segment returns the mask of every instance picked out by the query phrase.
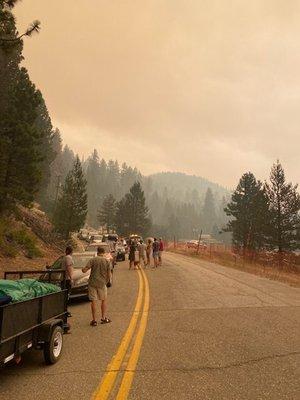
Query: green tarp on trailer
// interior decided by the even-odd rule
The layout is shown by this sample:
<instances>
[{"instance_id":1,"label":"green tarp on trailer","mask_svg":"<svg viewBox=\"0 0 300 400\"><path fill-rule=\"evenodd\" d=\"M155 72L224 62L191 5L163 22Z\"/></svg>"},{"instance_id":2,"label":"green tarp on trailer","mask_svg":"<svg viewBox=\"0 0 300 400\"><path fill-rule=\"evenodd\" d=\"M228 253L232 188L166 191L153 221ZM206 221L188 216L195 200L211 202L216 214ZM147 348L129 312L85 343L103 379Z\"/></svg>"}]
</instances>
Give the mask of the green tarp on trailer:
<instances>
[{"instance_id":1,"label":"green tarp on trailer","mask_svg":"<svg viewBox=\"0 0 300 400\"><path fill-rule=\"evenodd\" d=\"M44 295L61 291L59 287L53 284L49 283L40 282L35 279L6 280L0 279L0 296L9 296L12 298L12 302L17 302L27 300Z\"/></svg>"}]
</instances>

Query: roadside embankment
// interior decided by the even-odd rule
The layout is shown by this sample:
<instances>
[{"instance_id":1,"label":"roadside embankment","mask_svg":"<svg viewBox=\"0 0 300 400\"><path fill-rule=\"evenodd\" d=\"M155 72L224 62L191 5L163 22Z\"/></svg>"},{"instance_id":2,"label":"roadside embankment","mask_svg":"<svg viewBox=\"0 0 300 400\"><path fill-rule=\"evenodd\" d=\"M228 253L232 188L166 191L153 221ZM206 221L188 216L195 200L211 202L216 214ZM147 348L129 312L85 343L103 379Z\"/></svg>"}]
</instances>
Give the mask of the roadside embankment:
<instances>
[{"instance_id":1,"label":"roadside embankment","mask_svg":"<svg viewBox=\"0 0 300 400\"><path fill-rule=\"evenodd\" d=\"M44 269L47 264L51 264L63 251L66 243L54 233L52 224L45 213L39 209L37 203L33 208L29 209L23 207L19 207L15 216L0 219L0 280L3 276L3 271L20 270ZM78 241L72 240L76 246Z\"/></svg>"},{"instance_id":2,"label":"roadside embankment","mask_svg":"<svg viewBox=\"0 0 300 400\"><path fill-rule=\"evenodd\" d=\"M235 253L231 250L222 249L213 246L209 246L205 249L200 249L199 251L195 248L189 248L184 244L176 244L170 243L166 249L167 251L187 256L192 258L201 259L210 262L219 264L223 266L239 270L273 280L285 283L295 287L300 287L300 257L296 258L292 256L289 258L286 254L280 267L271 256L263 258L261 257L245 258Z\"/></svg>"}]
</instances>

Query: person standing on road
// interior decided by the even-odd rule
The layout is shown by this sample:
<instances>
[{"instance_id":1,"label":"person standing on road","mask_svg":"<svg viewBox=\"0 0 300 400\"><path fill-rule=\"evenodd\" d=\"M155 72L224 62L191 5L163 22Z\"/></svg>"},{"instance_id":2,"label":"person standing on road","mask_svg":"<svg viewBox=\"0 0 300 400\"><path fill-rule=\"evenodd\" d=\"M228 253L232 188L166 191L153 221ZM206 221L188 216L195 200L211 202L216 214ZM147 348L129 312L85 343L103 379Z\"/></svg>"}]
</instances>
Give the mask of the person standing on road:
<instances>
[{"instance_id":1,"label":"person standing on road","mask_svg":"<svg viewBox=\"0 0 300 400\"><path fill-rule=\"evenodd\" d=\"M141 267L143 261L144 268L146 265L146 254L145 256L146 250L146 246L142 239L139 242L138 246L139 258L139 263Z\"/></svg>"},{"instance_id":2,"label":"person standing on road","mask_svg":"<svg viewBox=\"0 0 300 400\"><path fill-rule=\"evenodd\" d=\"M109 323L112 321L106 316L107 306L107 287L111 287L111 270L110 263L104 256L105 250L99 246L97 250L97 256L90 259L87 264L82 270L83 273L85 273L89 270L91 270L89 280L88 289L89 299L91 303L92 320L90 323L91 326L97 326L96 316L97 312L97 302L101 300L101 324Z\"/></svg>"},{"instance_id":3,"label":"person standing on road","mask_svg":"<svg viewBox=\"0 0 300 400\"><path fill-rule=\"evenodd\" d=\"M147 261L146 266L150 266L150 260L152 247L152 243L151 239L148 239L146 249L146 253Z\"/></svg>"},{"instance_id":4,"label":"person standing on road","mask_svg":"<svg viewBox=\"0 0 300 400\"><path fill-rule=\"evenodd\" d=\"M159 257L159 246L160 246L158 241L157 238L154 238L154 241L152 246L153 254L154 264L154 268L156 268L158 267Z\"/></svg>"},{"instance_id":5,"label":"person standing on road","mask_svg":"<svg viewBox=\"0 0 300 400\"><path fill-rule=\"evenodd\" d=\"M132 267L135 267L135 262L136 258L135 254L136 250L136 245L134 241L135 240L131 240L129 244L129 269L132 269Z\"/></svg>"},{"instance_id":6,"label":"person standing on road","mask_svg":"<svg viewBox=\"0 0 300 400\"><path fill-rule=\"evenodd\" d=\"M159 240L159 264L161 267L162 263L162 253L164 250L164 245L161 237Z\"/></svg>"},{"instance_id":7,"label":"person standing on road","mask_svg":"<svg viewBox=\"0 0 300 400\"><path fill-rule=\"evenodd\" d=\"M69 296L71 291L73 278L74 268L74 264L72 256L73 252L73 248L71 246L67 246L65 250L65 256L63 257L62 270L63 268L66 272L66 288L68 291L68 298ZM67 314L68 318L72 316L70 312L68 310Z\"/></svg>"}]
</instances>

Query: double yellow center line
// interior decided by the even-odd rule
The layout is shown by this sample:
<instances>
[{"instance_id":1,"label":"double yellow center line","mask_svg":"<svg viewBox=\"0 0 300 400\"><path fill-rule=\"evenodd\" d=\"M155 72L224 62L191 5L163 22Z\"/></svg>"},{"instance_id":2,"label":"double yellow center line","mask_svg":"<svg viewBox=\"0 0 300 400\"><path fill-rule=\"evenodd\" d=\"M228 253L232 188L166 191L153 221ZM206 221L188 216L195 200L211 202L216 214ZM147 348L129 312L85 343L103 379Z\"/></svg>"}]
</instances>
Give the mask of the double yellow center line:
<instances>
[{"instance_id":1,"label":"double yellow center line","mask_svg":"<svg viewBox=\"0 0 300 400\"><path fill-rule=\"evenodd\" d=\"M107 400L114 389L116 380L121 375L123 375L120 384L116 397L117 400L127 400L132 383L142 344L146 329L149 310L149 286L147 277L144 271L139 269L138 271L139 285L138 295L135 307L128 327L117 351L111 360L107 367L106 372L99 386L93 396L93 400ZM124 360L126 355L128 360L125 364ZM131 351L128 351L130 344L132 344Z\"/></svg>"}]
</instances>

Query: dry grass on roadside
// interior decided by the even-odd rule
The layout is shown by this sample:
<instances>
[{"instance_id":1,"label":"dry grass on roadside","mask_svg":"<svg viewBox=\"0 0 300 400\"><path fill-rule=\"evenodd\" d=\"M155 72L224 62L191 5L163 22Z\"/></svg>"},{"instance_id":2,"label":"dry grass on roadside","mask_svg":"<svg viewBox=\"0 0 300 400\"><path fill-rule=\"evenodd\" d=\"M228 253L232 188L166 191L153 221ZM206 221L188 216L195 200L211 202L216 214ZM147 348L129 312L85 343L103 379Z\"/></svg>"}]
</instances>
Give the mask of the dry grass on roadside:
<instances>
[{"instance_id":1,"label":"dry grass on roadside","mask_svg":"<svg viewBox=\"0 0 300 400\"><path fill-rule=\"evenodd\" d=\"M28 258L22 254L20 254L13 258L11 257L6 257L0 256L0 279L2 279L4 275L4 271L23 270L31 270L45 269L46 264L51 264L61 254L56 250L48 246L46 246L39 242L39 248L41 248L43 253L42 257L32 259Z\"/></svg>"},{"instance_id":2,"label":"dry grass on roadside","mask_svg":"<svg viewBox=\"0 0 300 400\"><path fill-rule=\"evenodd\" d=\"M167 250L176 253L198 259L204 260L208 262L220 264L220 265L253 274L273 280L282 282L294 287L300 287L300 273L293 269L286 266L281 269L274 265L269 266L267 265L261 265L255 262L244 261L243 258L228 252L205 252L199 251L199 255L195 249L189 249L182 247L175 248L170 246Z\"/></svg>"}]
</instances>

